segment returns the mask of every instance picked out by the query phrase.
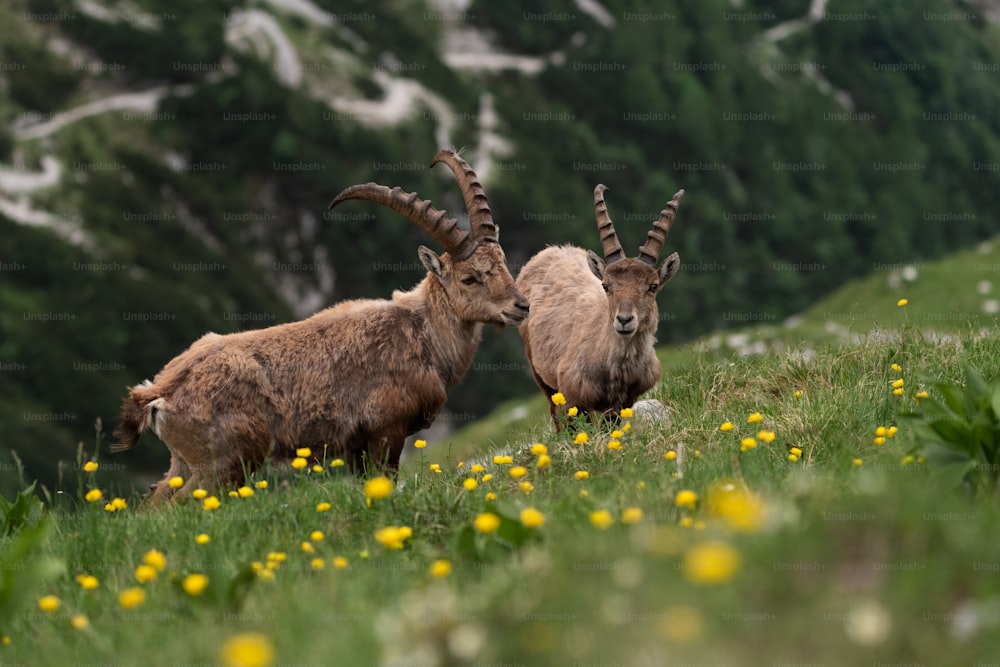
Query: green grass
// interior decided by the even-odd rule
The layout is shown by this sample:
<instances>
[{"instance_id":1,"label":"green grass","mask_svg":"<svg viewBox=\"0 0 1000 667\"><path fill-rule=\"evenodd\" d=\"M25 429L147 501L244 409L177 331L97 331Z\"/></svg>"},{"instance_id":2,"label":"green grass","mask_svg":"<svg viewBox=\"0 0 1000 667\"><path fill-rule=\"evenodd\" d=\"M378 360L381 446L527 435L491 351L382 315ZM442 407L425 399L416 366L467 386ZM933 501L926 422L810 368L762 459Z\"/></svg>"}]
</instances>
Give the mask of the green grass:
<instances>
[{"instance_id":1,"label":"green grass","mask_svg":"<svg viewBox=\"0 0 1000 667\"><path fill-rule=\"evenodd\" d=\"M973 501L944 482L927 463L900 464L913 447L912 434L899 418L920 388L920 373L959 379L963 362L993 370L1000 355L1000 331L943 341L909 325L852 346L819 345L811 357L780 351L747 358L719 351L690 354L652 394L672 407L667 423L633 422L618 453L607 449L608 434L594 432L583 447L529 417L518 425L517 440L490 443L483 434L479 456L537 441L547 444L552 464L539 472L529 451L514 453L514 464L526 465L534 490L525 495L503 465L486 464L491 481L470 474L471 460L458 469L445 448L424 450L406 465L391 496L366 507L362 480L348 475L268 472L269 487L244 500L223 495L221 508L206 512L197 501L152 512L131 498L128 509L114 514L75 498L76 511L52 509L50 533L29 552L0 557L0 624L10 643L0 648L3 663L50 665L79 663L170 664L222 662L221 645L230 636L254 631L268 637L279 663L312 664L768 664L786 662L837 665L880 663L969 664L997 655L1000 620L1000 513L995 502ZM719 557L735 551L740 563L729 573L723 562L702 561L720 583L693 582L686 560L707 542ZM735 528L712 493L728 482L749 493L736 508L754 524L749 531ZM155 581L137 585L133 572L151 548L164 553L167 565ZM394 525L413 529L402 550L387 550L375 540L376 529ZM274 551L287 554L270 581L261 580L250 567ZM189 572L208 575L210 586L199 598L186 595L179 583ZM502 516L499 534L477 534L472 521L485 510ZM136 585L146 592L146 603L130 611L119 607L119 592ZM765 428L777 433L775 441L741 453L740 439ZM545 526L527 530L517 519L529 505L545 514ZM6 539L8 549L30 549L30 527ZM899 425L899 432L880 447L873 443L875 427ZM439 581L428 573L433 561L448 558L453 572ZM695 508L677 508L673 498L685 488L699 495ZM603 531L592 526L590 514L608 509L615 523ZM54 614L38 610L37 598L55 594L62 604ZM98 577L99 587L86 592L74 580L82 572ZM630 506L643 510L641 522L625 526L621 513ZM900 375L908 380L904 397L892 396L890 383ZM101 485L102 471L82 475L82 486ZM90 628L75 631L69 618L86 614ZM317 529L324 534L308 554L301 547ZM472 492L461 486L470 475L481 480ZM338 555L350 560L343 571L331 565ZM803 450L799 462L787 459L792 446ZM764 415L759 425L746 422L754 411ZM724 420L736 424L732 433L718 430ZM325 569L313 571L312 559L322 558ZM212 539L202 546L194 538L202 532Z\"/></svg>"}]
</instances>

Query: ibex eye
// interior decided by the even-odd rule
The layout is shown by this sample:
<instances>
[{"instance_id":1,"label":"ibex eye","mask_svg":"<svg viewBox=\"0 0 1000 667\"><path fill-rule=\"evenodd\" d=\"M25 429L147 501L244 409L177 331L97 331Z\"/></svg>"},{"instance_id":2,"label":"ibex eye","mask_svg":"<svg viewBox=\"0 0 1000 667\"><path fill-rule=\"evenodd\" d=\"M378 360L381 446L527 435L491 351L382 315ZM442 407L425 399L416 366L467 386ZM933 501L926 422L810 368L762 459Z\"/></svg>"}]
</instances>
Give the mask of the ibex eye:
<instances>
[{"instance_id":1,"label":"ibex eye","mask_svg":"<svg viewBox=\"0 0 1000 667\"><path fill-rule=\"evenodd\" d=\"M460 280L464 285L472 285L476 284L480 282L476 277L468 276Z\"/></svg>"},{"instance_id":2,"label":"ibex eye","mask_svg":"<svg viewBox=\"0 0 1000 667\"><path fill-rule=\"evenodd\" d=\"M602 287L606 293L610 291L610 288L608 284L602 283Z\"/></svg>"},{"instance_id":3,"label":"ibex eye","mask_svg":"<svg viewBox=\"0 0 1000 667\"><path fill-rule=\"evenodd\" d=\"M649 288L650 293L655 293L660 285L657 283L652 283Z\"/></svg>"}]
</instances>

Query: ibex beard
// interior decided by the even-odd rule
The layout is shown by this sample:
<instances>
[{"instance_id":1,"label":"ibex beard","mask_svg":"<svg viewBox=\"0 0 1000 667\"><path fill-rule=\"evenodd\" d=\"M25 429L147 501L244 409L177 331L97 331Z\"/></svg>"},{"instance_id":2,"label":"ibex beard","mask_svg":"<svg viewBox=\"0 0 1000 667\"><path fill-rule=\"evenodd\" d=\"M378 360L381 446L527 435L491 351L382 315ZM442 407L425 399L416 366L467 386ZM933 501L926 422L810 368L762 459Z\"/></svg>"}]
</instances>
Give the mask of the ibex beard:
<instances>
[{"instance_id":1,"label":"ibex beard","mask_svg":"<svg viewBox=\"0 0 1000 667\"><path fill-rule=\"evenodd\" d=\"M226 335L208 333L168 364L153 379L128 389L117 430L118 450L132 448L142 431L150 428L167 446L172 457L169 471L154 488L153 503L171 497L168 479L180 475L186 481L177 494L186 498L194 488L232 485L269 459L293 459L298 448L309 448L315 461L343 458L356 472L372 465L396 470L406 436L429 426L445 402L448 388L463 378L481 340L483 324L516 325L528 315L528 303L513 283L483 191L470 167L451 151L441 151L432 163L445 162L457 176L470 210L470 230L462 230L457 223L412 194L370 183L346 189L330 206L347 199L365 199L392 207L428 231L448 251L440 255L421 245L417 253L429 274L409 292L394 291L391 300L357 300L341 302L302 321Z\"/></svg>"}]
</instances>

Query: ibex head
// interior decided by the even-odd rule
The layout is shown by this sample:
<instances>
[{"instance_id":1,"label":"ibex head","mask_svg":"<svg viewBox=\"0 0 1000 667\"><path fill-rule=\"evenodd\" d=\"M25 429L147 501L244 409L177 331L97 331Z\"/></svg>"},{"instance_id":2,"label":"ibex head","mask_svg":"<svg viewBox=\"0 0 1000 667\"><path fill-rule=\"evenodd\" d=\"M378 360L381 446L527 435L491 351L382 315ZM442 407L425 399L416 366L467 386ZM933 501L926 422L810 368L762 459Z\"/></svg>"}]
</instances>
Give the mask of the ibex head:
<instances>
[{"instance_id":1,"label":"ibex head","mask_svg":"<svg viewBox=\"0 0 1000 667\"><path fill-rule=\"evenodd\" d=\"M339 194L330 205L330 209L346 199L369 200L389 207L405 216L432 236L447 251L442 256L425 246L418 247L418 255L424 267L439 280L455 313L463 320L501 325L516 325L527 316L529 308L527 300L516 287L507 267L505 255L499 243L499 230L493 219L486 195L473 169L452 150L440 150L431 163L431 167L440 162L446 164L453 172L460 186L470 219L470 227L467 231L459 227L457 220L434 208L429 201L421 200L416 194L371 183L349 187Z\"/></svg>"},{"instance_id":2,"label":"ibex head","mask_svg":"<svg viewBox=\"0 0 1000 667\"><path fill-rule=\"evenodd\" d=\"M595 212L604 255L603 261L595 252L588 251L588 264L595 276L600 279L608 299L609 316L615 332L623 337L631 337L638 331L656 331L658 321L657 294L677 272L680 266L679 256L675 251L656 269L656 262L670 229L684 191L678 191L662 211L652 227L636 258L626 257L608 213L604 197L607 187L601 184L594 189Z\"/></svg>"}]
</instances>

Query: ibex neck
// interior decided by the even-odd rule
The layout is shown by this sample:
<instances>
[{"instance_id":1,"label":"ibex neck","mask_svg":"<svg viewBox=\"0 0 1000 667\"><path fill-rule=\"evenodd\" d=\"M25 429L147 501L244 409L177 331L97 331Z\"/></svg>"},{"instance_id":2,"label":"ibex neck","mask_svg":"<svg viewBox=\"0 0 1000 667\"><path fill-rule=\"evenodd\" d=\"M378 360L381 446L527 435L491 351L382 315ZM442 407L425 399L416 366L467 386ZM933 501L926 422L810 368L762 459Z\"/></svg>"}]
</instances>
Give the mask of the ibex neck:
<instances>
[{"instance_id":1,"label":"ibex neck","mask_svg":"<svg viewBox=\"0 0 1000 667\"><path fill-rule=\"evenodd\" d=\"M467 371L482 337L482 324L461 319L452 306L442 285L436 276L429 274L409 292L396 292L393 296L394 301L423 315L425 334L424 338L426 348L445 383L450 386L460 381Z\"/></svg>"}]
</instances>

